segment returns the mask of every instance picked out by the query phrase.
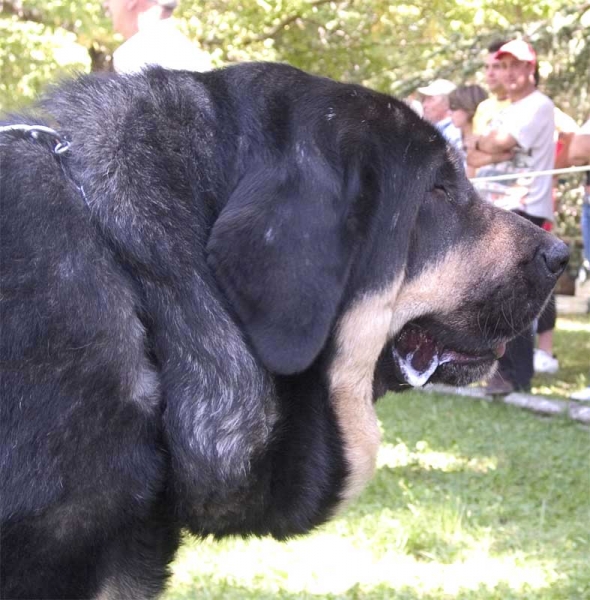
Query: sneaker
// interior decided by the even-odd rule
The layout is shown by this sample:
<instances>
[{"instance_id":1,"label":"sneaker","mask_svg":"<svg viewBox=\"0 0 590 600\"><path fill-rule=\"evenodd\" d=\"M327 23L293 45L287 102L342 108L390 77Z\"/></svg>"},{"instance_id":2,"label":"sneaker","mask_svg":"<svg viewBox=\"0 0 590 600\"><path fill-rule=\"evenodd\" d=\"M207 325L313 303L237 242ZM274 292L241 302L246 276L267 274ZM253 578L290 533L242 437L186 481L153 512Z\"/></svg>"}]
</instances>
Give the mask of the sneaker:
<instances>
[{"instance_id":1,"label":"sneaker","mask_svg":"<svg viewBox=\"0 0 590 600\"><path fill-rule=\"evenodd\" d=\"M559 369L559 363L556 357L553 356L541 349L535 349L533 359L534 370L536 373L555 374Z\"/></svg>"},{"instance_id":2,"label":"sneaker","mask_svg":"<svg viewBox=\"0 0 590 600\"><path fill-rule=\"evenodd\" d=\"M579 391L572 394L571 394L570 398L574 400L586 402L590 402L590 385L582 390Z\"/></svg>"}]
</instances>

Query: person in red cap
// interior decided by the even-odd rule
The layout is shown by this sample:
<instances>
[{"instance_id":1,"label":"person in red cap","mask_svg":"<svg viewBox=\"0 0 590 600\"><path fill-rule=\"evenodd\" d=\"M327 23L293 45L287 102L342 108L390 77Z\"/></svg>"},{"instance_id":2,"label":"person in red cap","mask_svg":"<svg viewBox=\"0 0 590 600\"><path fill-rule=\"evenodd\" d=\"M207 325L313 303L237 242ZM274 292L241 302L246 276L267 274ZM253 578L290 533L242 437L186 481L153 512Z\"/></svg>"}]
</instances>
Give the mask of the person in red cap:
<instances>
[{"instance_id":1,"label":"person in red cap","mask_svg":"<svg viewBox=\"0 0 590 600\"><path fill-rule=\"evenodd\" d=\"M537 89L535 74L537 63L536 53L530 44L521 39L510 41L501 46L494 57L501 62L501 78L509 103L492 118L485 131L466 140L469 164L479 168L474 184L482 197L495 204L520 215L541 227L553 221L552 175L528 175L537 171L551 170L554 166L555 150L554 137L555 127L553 102ZM529 390L533 372L534 336L532 331L523 333L510 344L500 363L497 375L488 383L487 390L489 394L506 394L516 390ZM499 175L513 176L511 179L498 181L484 179Z\"/></svg>"}]
</instances>

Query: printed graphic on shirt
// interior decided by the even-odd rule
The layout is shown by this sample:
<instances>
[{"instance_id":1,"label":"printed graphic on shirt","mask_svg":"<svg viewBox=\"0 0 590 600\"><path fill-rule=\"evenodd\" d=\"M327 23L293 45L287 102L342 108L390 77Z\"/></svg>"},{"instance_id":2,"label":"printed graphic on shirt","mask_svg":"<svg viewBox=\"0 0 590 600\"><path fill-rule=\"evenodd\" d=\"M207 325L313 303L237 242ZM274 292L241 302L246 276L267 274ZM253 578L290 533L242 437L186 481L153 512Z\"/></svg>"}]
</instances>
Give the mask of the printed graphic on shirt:
<instances>
[{"instance_id":1,"label":"printed graphic on shirt","mask_svg":"<svg viewBox=\"0 0 590 600\"><path fill-rule=\"evenodd\" d=\"M518 144L513 148L514 154L510 160L482 167L478 170L474 185L483 198L506 210L520 210L530 215L553 221L552 188L551 176L531 176L532 172L547 170L553 167L555 153L554 134L555 130L553 102L547 97L537 90L524 98L507 105L491 118L486 129L482 132L484 136L492 131L500 131L511 135ZM481 181L482 178L506 175L514 176L500 181Z\"/></svg>"},{"instance_id":2,"label":"printed graphic on shirt","mask_svg":"<svg viewBox=\"0 0 590 600\"><path fill-rule=\"evenodd\" d=\"M477 182L476 187L481 196L486 200L506 210L524 210L533 180L528 174L533 170L534 162L531 149L527 150L517 147L512 160L499 163L481 168L478 172L478 177L487 177L505 175L521 175L520 177L501 181L485 181Z\"/></svg>"}]
</instances>

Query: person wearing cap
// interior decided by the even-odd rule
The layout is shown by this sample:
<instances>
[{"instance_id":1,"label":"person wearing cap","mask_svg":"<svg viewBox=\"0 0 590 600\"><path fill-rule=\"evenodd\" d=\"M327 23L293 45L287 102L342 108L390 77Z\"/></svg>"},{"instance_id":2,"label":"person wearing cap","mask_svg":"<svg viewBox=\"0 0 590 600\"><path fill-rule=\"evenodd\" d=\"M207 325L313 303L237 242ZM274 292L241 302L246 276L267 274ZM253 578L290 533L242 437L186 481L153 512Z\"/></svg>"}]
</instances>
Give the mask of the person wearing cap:
<instances>
[{"instance_id":1,"label":"person wearing cap","mask_svg":"<svg viewBox=\"0 0 590 600\"><path fill-rule=\"evenodd\" d=\"M502 66L502 80L510 103L493 118L484 134L472 136L466 143L476 151L487 156L487 161L493 160L492 164L478 171L478 177L512 173L516 174L553 168L554 159L554 133L555 127L553 102L538 90L535 83L536 54L530 45L523 40L513 40L501 46L496 55ZM553 210L551 198L551 175L531 178L523 177L508 181L476 184L479 192L487 199L499 205L524 214L541 221L553 221ZM494 155L512 151L512 159L494 161Z\"/></svg>"},{"instance_id":2,"label":"person wearing cap","mask_svg":"<svg viewBox=\"0 0 590 600\"><path fill-rule=\"evenodd\" d=\"M496 53L507 41L496 40L488 46L488 52L485 62L485 76L486 84L491 93L490 97L482 102L478 107L473 122L473 133L477 135L483 134L493 117L507 106L510 102L505 89L501 73L502 65L500 59L496 58ZM553 352L553 332L556 320L556 309L553 296L538 320L538 346L534 351L534 373L541 373L554 374L559 370L559 363ZM575 121L555 106L554 113L556 129L554 136L556 141L556 154L553 167L560 168L567 166L567 149L577 127ZM468 153L467 159L469 164L490 164L502 161L501 157L494 157L485 153L479 153L472 148ZM539 80L538 65L536 65L534 77L536 86ZM554 179L553 194L555 198L555 187L556 181ZM471 165L468 169L475 170Z\"/></svg>"},{"instance_id":3,"label":"person wearing cap","mask_svg":"<svg viewBox=\"0 0 590 600\"><path fill-rule=\"evenodd\" d=\"M171 16L177 5L176 0L105 0L105 7L111 18L114 30L125 38L125 42L114 51L113 58L114 70L118 73L132 73L137 72L150 65L157 65L171 69L198 71L206 71L212 68L210 57L178 30Z\"/></svg>"},{"instance_id":4,"label":"person wearing cap","mask_svg":"<svg viewBox=\"0 0 590 600\"><path fill-rule=\"evenodd\" d=\"M503 79L501 75L501 64L500 60L496 58L496 53L508 40L494 40L487 48L487 53L484 66L484 75L486 86L490 95L478 105L473 120L473 133L479 135L483 133L494 116L501 110L507 106L510 102L503 84Z\"/></svg>"},{"instance_id":5,"label":"person wearing cap","mask_svg":"<svg viewBox=\"0 0 590 600\"><path fill-rule=\"evenodd\" d=\"M453 125L449 108L449 94L456 89L456 85L450 81L445 79L436 79L430 85L416 89L422 98L423 114L424 118L434 125L443 135L447 140L453 144L456 148L461 149L462 145L461 138L461 133L459 129Z\"/></svg>"},{"instance_id":6,"label":"person wearing cap","mask_svg":"<svg viewBox=\"0 0 590 600\"><path fill-rule=\"evenodd\" d=\"M468 148L468 163L479 168L474 185L482 197L499 206L512 211L541 227L553 221L552 175L528 176L531 172L550 170L554 167L555 148L554 137L555 127L553 102L537 89L535 77L537 59L534 49L524 40L513 40L500 47L495 56L501 65L501 78L509 103L492 118L485 131L466 140ZM529 390L533 372L534 337L531 330L522 334L508 345L506 353L500 360L497 374L488 384L486 391L490 394L506 394L516 390ZM512 179L501 181L487 181L478 179L498 175L514 175ZM550 312L543 327L551 329L549 316L554 320L554 311ZM509 160L501 154L509 152Z\"/></svg>"}]
</instances>

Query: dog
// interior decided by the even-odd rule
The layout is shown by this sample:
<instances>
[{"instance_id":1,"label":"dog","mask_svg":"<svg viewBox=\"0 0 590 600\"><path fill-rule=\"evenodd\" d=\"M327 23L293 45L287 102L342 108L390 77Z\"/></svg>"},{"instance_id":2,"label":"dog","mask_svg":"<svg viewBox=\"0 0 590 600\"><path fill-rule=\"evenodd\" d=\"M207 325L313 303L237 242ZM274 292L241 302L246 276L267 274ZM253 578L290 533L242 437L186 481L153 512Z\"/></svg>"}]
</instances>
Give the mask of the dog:
<instances>
[{"instance_id":1,"label":"dog","mask_svg":"<svg viewBox=\"0 0 590 600\"><path fill-rule=\"evenodd\" d=\"M435 382L466 384L487 375L509 340L532 323L568 261L566 245L523 219L483 202L465 177L460 161L440 134L399 100L364 88L313 76L286 65L253 62L202 74L151 68L136 76L81 76L50 91L33 116L8 119L0 131L2 210L1 248L2 270L1 598L129 600L156 598L163 590L183 529L199 536L270 535L282 539L310 531L356 497L373 474L380 437L373 402L385 392Z\"/></svg>"}]
</instances>

